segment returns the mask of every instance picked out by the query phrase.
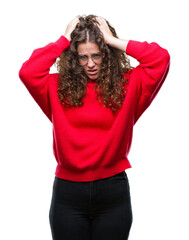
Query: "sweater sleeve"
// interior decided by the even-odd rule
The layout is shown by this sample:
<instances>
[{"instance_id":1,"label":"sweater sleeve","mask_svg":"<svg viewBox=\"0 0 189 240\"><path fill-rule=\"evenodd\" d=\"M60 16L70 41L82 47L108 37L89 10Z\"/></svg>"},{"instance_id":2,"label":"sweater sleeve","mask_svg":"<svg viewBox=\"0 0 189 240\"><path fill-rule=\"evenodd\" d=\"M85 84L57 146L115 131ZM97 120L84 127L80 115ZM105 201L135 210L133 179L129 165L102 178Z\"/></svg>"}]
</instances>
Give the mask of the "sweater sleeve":
<instances>
[{"instance_id":1,"label":"sweater sleeve","mask_svg":"<svg viewBox=\"0 0 189 240\"><path fill-rule=\"evenodd\" d=\"M50 121L52 121L51 116L51 112L48 91L48 86L49 78L51 74L49 74L50 68L55 62L56 60L66 48L68 48L70 45L69 41L63 36L61 36L56 42L52 43L50 43L44 47L34 50L32 54L29 59L25 62L23 64L20 70L19 71L19 76L21 80L32 96L45 114L48 117Z\"/></svg>"},{"instance_id":2,"label":"sweater sleeve","mask_svg":"<svg viewBox=\"0 0 189 240\"><path fill-rule=\"evenodd\" d=\"M127 54L135 58L139 63L137 67L131 71L135 76L137 83L138 94L137 99L138 100L136 109L135 122L137 121L142 114L148 107L151 103L157 94L161 87L168 73L170 64L170 56L167 50L162 48L158 44L153 42L152 43L133 41L135 40L129 40L126 50L126 54Z\"/></svg>"}]
</instances>

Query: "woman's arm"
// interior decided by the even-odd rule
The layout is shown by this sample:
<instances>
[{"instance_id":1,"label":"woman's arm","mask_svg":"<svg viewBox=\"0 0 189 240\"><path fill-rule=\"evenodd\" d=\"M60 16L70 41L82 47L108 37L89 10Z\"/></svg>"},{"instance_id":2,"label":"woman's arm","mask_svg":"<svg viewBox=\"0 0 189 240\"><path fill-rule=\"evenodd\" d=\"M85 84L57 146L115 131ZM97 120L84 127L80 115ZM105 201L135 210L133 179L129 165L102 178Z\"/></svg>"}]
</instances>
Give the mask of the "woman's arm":
<instances>
[{"instance_id":1,"label":"woman's arm","mask_svg":"<svg viewBox=\"0 0 189 240\"><path fill-rule=\"evenodd\" d=\"M127 45L129 41L127 40L120 39L113 36L111 31L110 31L109 27L106 22L102 17L97 17L97 20L99 24L99 27L101 31L103 34L105 42L112 47L113 47L125 52L127 47Z\"/></svg>"},{"instance_id":2,"label":"woman's arm","mask_svg":"<svg viewBox=\"0 0 189 240\"><path fill-rule=\"evenodd\" d=\"M113 37L111 32L106 22L103 18L97 18L99 23L99 27L103 34L106 43L111 46L121 50L125 52L126 54L131 56L137 60L139 64L136 68L131 71L130 77L133 82L134 80L138 90L136 96L137 98L136 114L135 123L141 115L147 108L151 103L157 94L161 87L168 73L170 64L170 56L167 50L161 47L155 42L150 43L146 42L142 42L131 40L123 40Z\"/></svg>"},{"instance_id":3,"label":"woman's arm","mask_svg":"<svg viewBox=\"0 0 189 240\"><path fill-rule=\"evenodd\" d=\"M67 27L65 32L65 36L61 36L57 41L49 44L41 48L35 49L29 59L24 63L19 71L19 76L21 80L40 107L49 119L51 120L51 113L48 92L48 88L49 78L52 74L49 74L50 68L55 62L57 58L61 55L64 50L70 46L70 41L69 43L71 33L74 29L78 21L76 18L70 22Z\"/></svg>"},{"instance_id":4,"label":"woman's arm","mask_svg":"<svg viewBox=\"0 0 189 240\"><path fill-rule=\"evenodd\" d=\"M51 74L49 74L50 68L55 62L57 57L59 57L64 49L66 49L69 45L69 41L63 36L61 36L56 42L52 43L49 44L44 47L40 48L34 50L32 54L28 60L24 62L20 70L19 71L19 76L22 82L25 86L31 95L40 107L45 114L49 119L51 122L51 112L49 98L49 78Z\"/></svg>"},{"instance_id":5,"label":"woman's arm","mask_svg":"<svg viewBox=\"0 0 189 240\"><path fill-rule=\"evenodd\" d=\"M135 41L134 40L130 40L127 46L126 53L127 54L135 58L140 64L134 69L130 75L134 81L136 81L138 91L137 92L137 101L135 123L142 114L150 105L156 96L165 80L169 71L170 63L170 56L167 50L159 46L157 43L153 42L152 43Z\"/></svg>"},{"instance_id":6,"label":"woman's arm","mask_svg":"<svg viewBox=\"0 0 189 240\"><path fill-rule=\"evenodd\" d=\"M112 36L108 41L107 44L124 52L126 52L127 45L129 41L130 40L125 40L117 38Z\"/></svg>"}]
</instances>

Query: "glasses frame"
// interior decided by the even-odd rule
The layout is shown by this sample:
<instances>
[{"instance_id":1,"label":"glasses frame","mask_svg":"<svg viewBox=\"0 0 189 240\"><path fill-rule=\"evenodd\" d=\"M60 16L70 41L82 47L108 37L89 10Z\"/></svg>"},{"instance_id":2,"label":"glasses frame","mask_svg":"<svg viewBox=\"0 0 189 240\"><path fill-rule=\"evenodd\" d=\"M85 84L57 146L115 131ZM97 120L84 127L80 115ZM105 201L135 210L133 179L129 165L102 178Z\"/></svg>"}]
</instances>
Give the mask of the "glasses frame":
<instances>
[{"instance_id":1,"label":"glasses frame","mask_svg":"<svg viewBox=\"0 0 189 240\"><path fill-rule=\"evenodd\" d=\"M97 64L101 64L103 60L104 54L100 52L97 53L95 53L90 56L92 57L88 57L88 56L84 54L82 55L82 54L77 56L78 62L81 66L84 66L88 64L90 58L93 62L93 63ZM79 59L81 56L84 56L87 58L86 63L83 63L82 65L81 61L83 60ZM92 55L97 55L95 54L100 54L100 56L101 54L100 59L96 60L93 58L96 57Z\"/></svg>"}]
</instances>

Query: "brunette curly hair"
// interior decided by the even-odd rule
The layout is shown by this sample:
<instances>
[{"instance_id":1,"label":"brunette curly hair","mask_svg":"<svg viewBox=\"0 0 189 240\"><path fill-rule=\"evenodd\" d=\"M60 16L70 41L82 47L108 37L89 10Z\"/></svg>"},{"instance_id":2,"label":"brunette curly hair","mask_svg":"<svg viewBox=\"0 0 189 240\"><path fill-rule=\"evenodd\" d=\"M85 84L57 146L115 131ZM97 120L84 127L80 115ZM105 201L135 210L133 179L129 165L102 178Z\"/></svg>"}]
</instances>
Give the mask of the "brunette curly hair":
<instances>
[{"instance_id":1,"label":"brunette curly hair","mask_svg":"<svg viewBox=\"0 0 189 240\"><path fill-rule=\"evenodd\" d=\"M126 92L124 85L128 82L123 78L123 73L126 73L130 68L131 70L130 62L125 53L106 44L104 40L103 35L98 26L98 23L95 15L89 15L87 16L79 16L80 21L77 25L75 29L71 34L70 47L63 52L59 58L56 63L59 74L58 87L57 93L60 101L65 107L79 107L83 105L85 100L84 97L86 93L86 85L89 80L84 71L83 67L79 64L78 59L78 55L77 48L80 43L85 43L88 41L93 42L97 44L103 56L103 59L101 65L101 72L99 76L96 80L95 89L96 94L97 92L97 98L100 103L103 101L105 107L110 107L114 114L122 105L125 98ZM117 36L115 29L106 21L114 37L118 37Z\"/></svg>"}]
</instances>

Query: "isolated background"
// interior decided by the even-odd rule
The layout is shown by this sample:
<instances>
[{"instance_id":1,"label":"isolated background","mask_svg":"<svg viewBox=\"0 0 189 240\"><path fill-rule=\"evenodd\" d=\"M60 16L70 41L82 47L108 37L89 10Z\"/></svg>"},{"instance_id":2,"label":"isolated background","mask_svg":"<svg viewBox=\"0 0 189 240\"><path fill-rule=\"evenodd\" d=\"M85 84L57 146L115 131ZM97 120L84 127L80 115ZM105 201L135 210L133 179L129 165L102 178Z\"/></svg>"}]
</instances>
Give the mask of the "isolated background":
<instances>
[{"instance_id":1,"label":"isolated background","mask_svg":"<svg viewBox=\"0 0 189 240\"><path fill-rule=\"evenodd\" d=\"M27 60L34 49L41 47L57 40L64 32L67 25L75 16L85 14L93 14L105 17L115 28L120 38L151 42L155 41L168 50L171 56L171 65L169 74L161 90L151 105L141 117L135 126L131 150L128 157L133 167L127 171L130 183L134 219L129 240L179 240L188 240L189 204L188 186L189 180L188 168L189 156L188 152L189 132L188 124L189 120L188 107L189 100L188 93L189 84L188 69L189 38L188 29L188 2L183 0L178 1L164 0L155 1L149 0L130 0L104 1L100 0L92 1L35 0L31 1L17 0L0 3L1 35L0 39L1 67L0 93L1 114L0 123L1 148L0 153L0 189L1 193L0 204L0 239L6 240L11 239L27 240L40 239L50 240L51 236L48 216L51 198L56 163L52 149L52 125L35 102L19 79L18 72L23 62ZM131 62L135 67L138 63L131 58ZM53 66L52 73L57 70Z\"/></svg>"}]
</instances>

